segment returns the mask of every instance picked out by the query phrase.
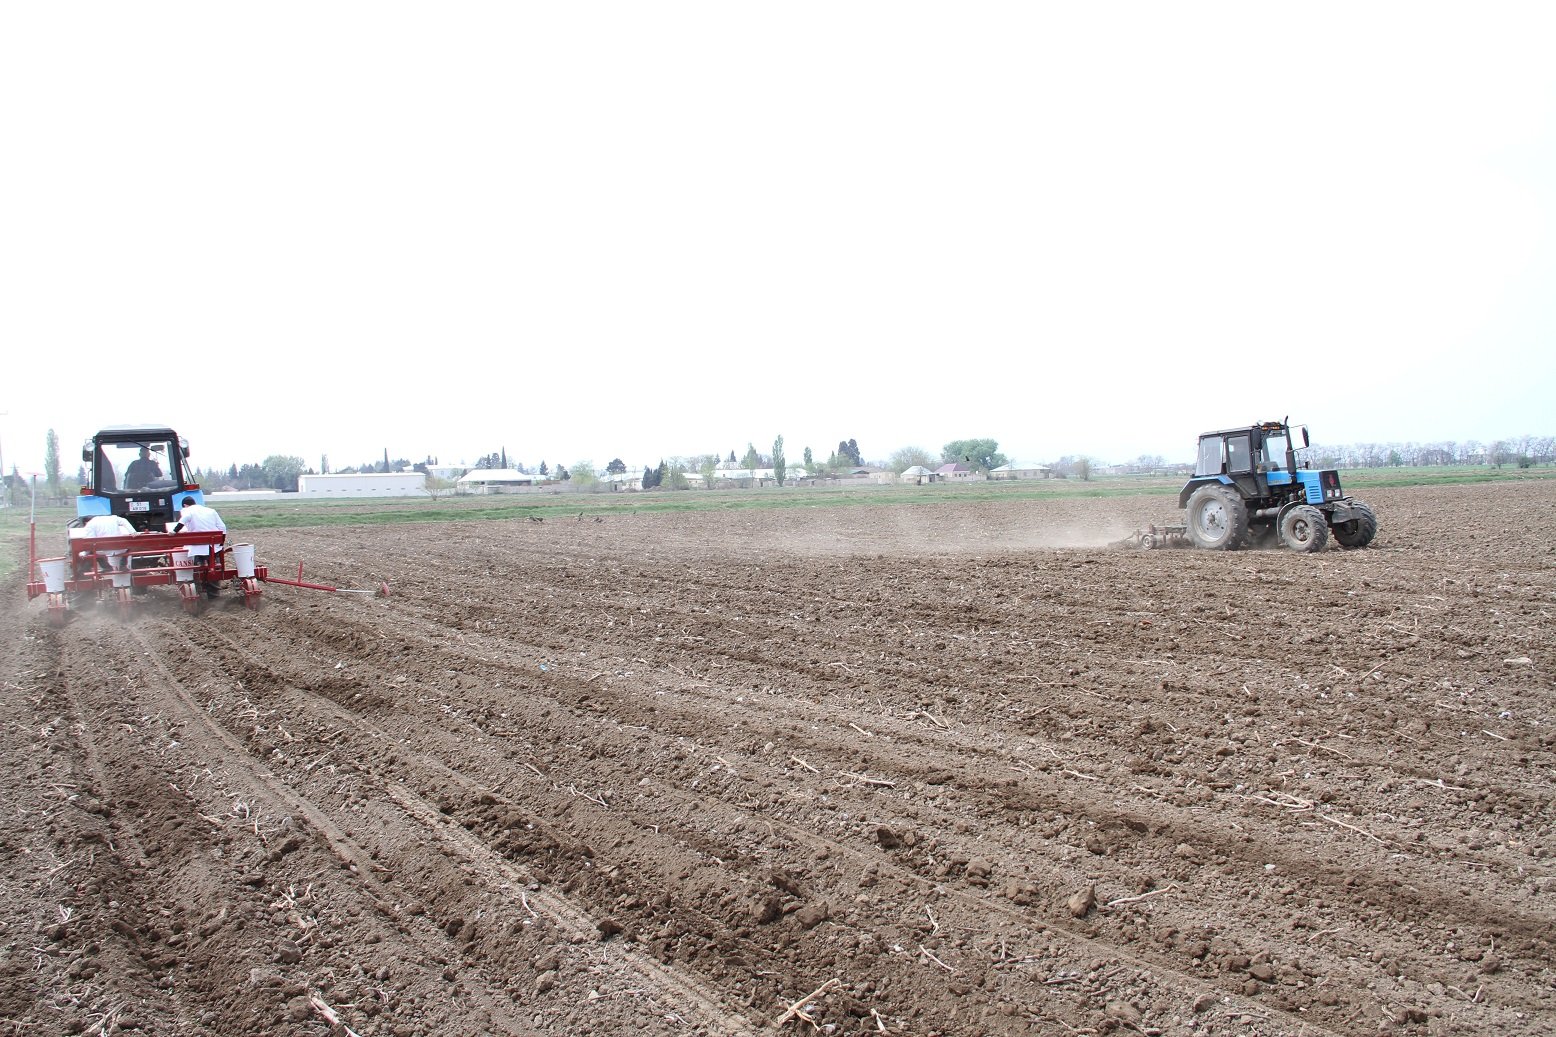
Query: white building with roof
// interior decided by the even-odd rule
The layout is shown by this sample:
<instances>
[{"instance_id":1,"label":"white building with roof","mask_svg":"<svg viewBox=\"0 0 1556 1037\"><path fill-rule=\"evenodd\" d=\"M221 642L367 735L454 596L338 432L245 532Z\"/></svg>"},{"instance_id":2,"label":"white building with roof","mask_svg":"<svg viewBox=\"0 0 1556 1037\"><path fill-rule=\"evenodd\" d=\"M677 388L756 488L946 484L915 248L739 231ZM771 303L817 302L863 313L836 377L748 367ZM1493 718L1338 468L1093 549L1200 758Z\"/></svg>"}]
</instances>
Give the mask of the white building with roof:
<instances>
[{"instance_id":1,"label":"white building with roof","mask_svg":"<svg viewBox=\"0 0 1556 1037\"><path fill-rule=\"evenodd\" d=\"M1033 463L1013 462L993 469L989 473L990 478L996 480L1009 480L1047 478L1051 477L1051 471L1049 467Z\"/></svg>"},{"instance_id":2,"label":"white building with roof","mask_svg":"<svg viewBox=\"0 0 1556 1037\"><path fill-rule=\"evenodd\" d=\"M534 487L540 477L510 469L474 469L457 480L456 489L458 493L479 494L491 494L515 492Z\"/></svg>"},{"instance_id":3,"label":"white building with roof","mask_svg":"<svg viewBox=\"0 0 1556 1037\"><path fill-rule=\"evenodd\" d=\"M413 471L386 473L309 474L298 476L298 496L308 498L351 497L402 497L427 495L423 473Z\"/></svg>"}]
</instances>

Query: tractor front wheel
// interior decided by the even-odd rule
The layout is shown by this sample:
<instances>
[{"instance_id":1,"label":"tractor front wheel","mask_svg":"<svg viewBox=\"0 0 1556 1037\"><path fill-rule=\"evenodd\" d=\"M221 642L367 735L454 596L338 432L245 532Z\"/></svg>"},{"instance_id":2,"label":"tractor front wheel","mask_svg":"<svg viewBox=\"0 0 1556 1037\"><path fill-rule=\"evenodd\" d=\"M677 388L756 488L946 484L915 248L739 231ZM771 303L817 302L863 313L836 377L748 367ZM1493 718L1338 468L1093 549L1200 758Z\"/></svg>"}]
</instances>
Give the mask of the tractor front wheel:
<instances>
[{"instance_id":1,"label":"tractor front wheel","mask_svg":"<svg viewBox=\"0 0 1556 1037\"><path fill-rule=\"evenodd\" d=\"M1375 537L1377 530L1377 517L1369 505L1359 501L1352 501L1349 506L1356 517L1351 520L1334 524L1333 530L1336 541L1342 548L1355 549L1366 547Z\"/></svg>"},{"instance_id":2,"label":"tractor front wheel","mask_svg":"<svg viewBox=\"0 0 1556 1037\"><path fill-rule=\"evenodd\" d=\"M1212 550L1234 550L1243 547L1248 533L1249 519L1245 503L1232 489L1218 484L1202 486L1193 492L1187 504L1187 533L1196 547Z\"/></svg>"},{"instance_id":3,"label":"tractor front wheel","mask_svg":"<svg viewBox=\"0 0 1556 1037\"><path fill-rule=\"evenodd\" d=\"M1280 540L1289 548L1300 553L1314 553L1327 547L1329 529L1324 514L1317 508L1307 505L1299 505L1288 510L1280 517Z\"/></svg>"}]
</instances>

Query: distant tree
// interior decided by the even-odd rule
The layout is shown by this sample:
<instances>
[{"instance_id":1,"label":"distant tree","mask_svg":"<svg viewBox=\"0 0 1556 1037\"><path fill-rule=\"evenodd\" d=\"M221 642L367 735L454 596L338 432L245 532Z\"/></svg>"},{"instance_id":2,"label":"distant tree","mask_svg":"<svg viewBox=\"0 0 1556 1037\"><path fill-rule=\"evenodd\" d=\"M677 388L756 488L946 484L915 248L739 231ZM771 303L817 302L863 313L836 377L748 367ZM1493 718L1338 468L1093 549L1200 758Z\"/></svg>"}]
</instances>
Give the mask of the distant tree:
<instances>
[{"instance_id":1,"label":"distant tree","mask_svg":"<svg viewBox=\"0 0 1556 1037\"><path fill-rule=\"evenodd\" d=\"M772 466L776 483L780 487L784 486L787 472L786 459L784 453L784 437L780 434L774 440L772 455Z\"/></svg>"},{"instance_id":2,"label":"distant tree","mask_svg":"<svg viewBox=\"0 0 1556 1037\"><path fill-rule=\"evenodd\" d=\"M909 468L916 466L920 466L928 468L934 466L935 458L926 450L920 447L909 446L901 448L892 454L888 465L896 474L900 475Z\"/></svg>"},{"instance_id":3,"label":"distant tree","mask_svg":"<svg viewBox=\"0 0 1556 1037\"><path fill-rule=\"evenodd\" d=\"M543 477L549 475L547 464L543 459L539 466L538 472Z\"/></svg>"},{"instance_id":4,"label":"distant tree","mask_svg":"<svg viewBox=\"0 0 1556 1037\"><path fill-rule=\"evenodd\" d=\"M46 485L50 496L58 496L60 492L61 468L61 461L58 437L54 429L50 428L46 433L45 468Z\"/></svg>"},{"instance_id":5,"label":"distant tree","mask_svg":"<svg viewBox=\"0 0 1556 1037\"><path fill-rule=\"evenodd\" d=\"M262 468L266 485L271 488L285 492L295 492L298 487L298 478L304 472L305 464L301 458L293 456L272 455L263 462Z\"/></svg>"},{"instance_id":6,"label":"distant tree","mask_svg":"<svg viewBox=\"0 0 1556 1037\"><path fill-rule=\"evenodd\" d=\"M237 464L235 463L230 466L227 478L229 482L235 484L239 477L239 470Z\"/></svg>"},{"instance_id":7,"label":"distant tree","mask_svg":"<svg viewBox=\"0 0 1556 1037\"><path fill-rule=\"evenodd\" d=\"M728 459L728 463L733 464L737 463L736 455L734 450L731 450Z\"/></svg>"},{"instance_id":8,"label":"distant tree","mask_svg":"<svg viewBox=\"0 0 1556 1037\"><path fill-rule=\"evenodd\" d=\"M428 474L424 479L424 486L430 498L437 500L451 493L456 487L456 481Z\"/></svg>"},{"instance_id":9,"label":"distant tree","mask_svg":"<svg viewBox=\"0 0 1556 1037\"><path fill-rule=\"evenodd\" d=\"M20 474L17 466L13 463L12 473L6 477L6 488L8 500L11 505L16 505L25 490L25 483Z\"/></svg>"},{"instance_id":10,"label":"distant tree","mask_svg":"<svg viewBox=\"0 0 1556 1037\"><path fill-rule=\"evenodd\" d=\"M669 472L669 468L663 458L659 465L653 468L645 467L642 483L642 488L646 490L656 488L662 485Z\"/></svg>"},{"instance_id":11,"label":"distant tree","mask_svg":"<svg viewBox=\"0 0 1556 1037\"><path fill-rule=\"evenodd\" d=\"M760 456L755 449L753 444L748 443L748 448L742 459L741 463L743 467L754 472L758 468L762 467Z\"/></svg>"},{"instance_id":12,"label":"distant tree","mask_svg":"<svg viewBox=\"0 0 1556 1037\"><path fill-rule=\"evenodd\" d=\"M1076 476L1083 481L1089 481L1093 467L1092 459L1083 455L1076 458L1073 465L1073 469Z\"/></svg>"},{"instance_id":13,"label":"distant tree","mask_svg":"<svg viewBox=\"0 0 1556 1037\"><path fill-rule=\"evenodd\" d=\"M614 458L607 464L606 469L607 474L615 475L622 474L626 471L625 463L619 458Z\"/></svg>"},{"instance_id":14,"label":"distant tree","mask_svg":"<svg viewBox=\"0 0 1556 1037\"><path fill-rule=\"evenodd\" d=\"M1505 440L1498 440L1487 449L1487 462L1499 469L1513 460L1513 452L1511 444Z\"/></svg>"},{"instance_id":15,"label":"distant tree","mask_svg":"<svg viewBox=\"0 0 1556 1037\"><path fill-rule=\"evenodd\" d=\"M555 475L558 481L569 481L571 477L569 470L566 467L559 465L556 469Z\"/></svg>"},{"instance_id":16,"label":"distant tree","mask_svg":"<svg viewBox=\"0 0 1556 1037\"><path fill-rule=\"evenodd\" d=\"M329 462L327 454L322 454L320 461L320 474L330 474Z\"/></svg>"},{"instance_id":17,"label":"distant tree","mask_svg":"<svg viewBox=\"0 0 1556 1037\"><path fill-rule=\"evenodd\" d=\"M661 473L661 483L670 490L686 490L690 488L688 480L686 476L687 466L685 459L678 458L671 460L667 468Z\"/></svg>"},{"instance_id":18,"label":"distant tree","mask_svg":"<svg viewBox=\"0 0 1556 1037\"><path fill-rule=\"evenodd\" d=\"M576 488L591 488L598 484L599 480L591 460L581 460L575 462L571 469L570 482Z\"/></svg>"},{"instance_id":19,"label":"distant tree","mask_svg":"<svg viewBox=\"0 0 1556 1037\"><path fill-rule=\"evenodd\" d=\"M698 464L698 469L703 479L704 489L712 489L717 474L719 459L718 455L710 454L702 456Z\"/></svg>"},{"instance_id":20,"label":"distant tree","mask_svg":"<svg viewBox=\"0 0 1556 1037\"><path fill-rule=\"evenodd\" d=\"M803 452L803 464L808 472L813 472L814 466L813 454L811 449L808 445Z\"/></svg>"},{"instance_id":21,"label":"distant tree","mask_svg":"<svg viewBox=\"0 0 1556 1037\"><path fill-rule=\"evenodd\" d=\"M987 471L1008 464L1008 459L998 451L998 442L992 439L967 439L948 442L942 449L942 463L963 463L981 471Z\"/></svg>"},{"instance_id":22,"label":"distant tree","mask_svg":"<svg viewBox=\"0 0 1556 1037\"><path fill-rule=\"evenodd\" d=\"M835 453L839 459L854 466L863 466L863 461L856 440L849 439L840 442Z\"/></svg>"}]
</instances>

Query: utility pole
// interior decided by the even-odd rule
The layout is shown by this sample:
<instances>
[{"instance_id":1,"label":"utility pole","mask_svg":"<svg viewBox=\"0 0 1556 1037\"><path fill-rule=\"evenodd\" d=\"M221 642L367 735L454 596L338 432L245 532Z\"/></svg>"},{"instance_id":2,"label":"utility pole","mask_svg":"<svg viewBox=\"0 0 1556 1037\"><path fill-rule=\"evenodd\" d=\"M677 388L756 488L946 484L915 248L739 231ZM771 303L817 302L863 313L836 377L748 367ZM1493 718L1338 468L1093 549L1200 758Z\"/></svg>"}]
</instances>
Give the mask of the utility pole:
<instances>
[{"instance_id":1,"label":"utility pole","mask_svg":"<svg viewBox=\"0 0 1556 1037\"><path fill-rule=\"evenodd\" d=\"M3 450L0 450L0 488L3 488L4 492L0 492L0 508L10 507L10 487L5 478L5 473L3 463ZM7 417L9 412L0 412L0 418Z\"/></svg>"}]
</instances>

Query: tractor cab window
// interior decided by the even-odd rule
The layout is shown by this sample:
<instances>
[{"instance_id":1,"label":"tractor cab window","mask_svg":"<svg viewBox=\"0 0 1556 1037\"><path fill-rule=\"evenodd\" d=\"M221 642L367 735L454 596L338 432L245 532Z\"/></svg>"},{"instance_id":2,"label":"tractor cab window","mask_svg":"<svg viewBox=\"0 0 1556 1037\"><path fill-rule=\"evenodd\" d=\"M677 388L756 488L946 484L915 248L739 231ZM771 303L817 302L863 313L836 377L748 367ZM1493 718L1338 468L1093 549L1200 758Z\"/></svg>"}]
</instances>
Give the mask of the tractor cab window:
<instances>
[{"instance_id":1,"label":"tractor cab window","mask_svg":"<svg viewBox=\"0 0 1556 1037\"><path fill-rule=\"evenodd\" d=\"M1222 438L1215 436L1209 436L1201 439L1199 443L1199 452L1195 472L1195 477L1206 476L1212 476L1221 474L1224 454Z\"/></svg>"},{"instance_id":2,"label":"tractor cab window","mask_svg":"<svg viewBox=\"0 0 1556 1037\"><path fill-rule=\"evenodd\" d=\"M1250 439L1247 434L1230 436L1226 437L1227 459L1227 471L1234 474L1252 472L1253 466Z\"/></svg>"},{"instance_id":3,"label":"tractor cab window","mask_svg":"<svg viewBox=\"0 0 1556 1037\"><path fill-rule=\"evenodd\" d=\"M96 484L99 490L110 492L135 492L149 490L170 490L182 484L176 443L168 440L141 440L103 443L98 450Z\"/></svg>"},{"instance_id":4,"label":"tractor cab window","mask_svg":"<svg viewBox=\"0 0 1556 1037\"><path fill-rule=\"evenodd\" d=\"M1268 471L1282 471L1285 465L1288 446L1288 440L1285 434L1273 434L1265 438L1262 450L1262 460Z\"/></svg>"}]
</instances>

